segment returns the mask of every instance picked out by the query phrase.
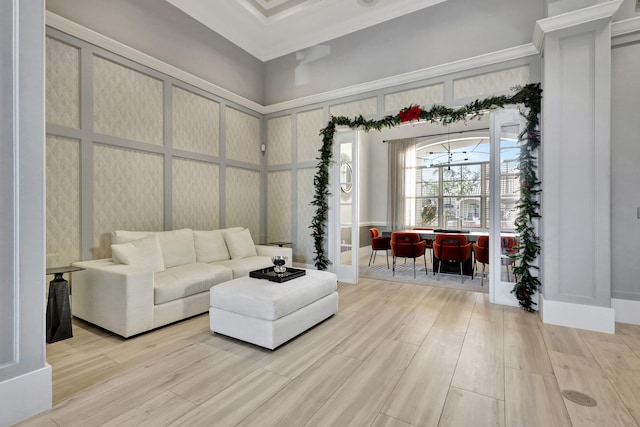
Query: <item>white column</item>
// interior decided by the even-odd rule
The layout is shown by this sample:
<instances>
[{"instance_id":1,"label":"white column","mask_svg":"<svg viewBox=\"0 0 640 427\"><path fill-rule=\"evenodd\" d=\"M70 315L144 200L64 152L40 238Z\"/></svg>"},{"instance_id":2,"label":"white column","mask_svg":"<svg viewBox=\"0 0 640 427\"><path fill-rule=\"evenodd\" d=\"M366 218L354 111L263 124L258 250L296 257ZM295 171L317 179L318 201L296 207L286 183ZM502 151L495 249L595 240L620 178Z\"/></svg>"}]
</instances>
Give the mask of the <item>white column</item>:
<instances>
[{"instance_id":1,"label":"white column","mask_svg":"<svg viewBox=\"0 0 640 427\"><path fill-rule=\"evenodd\" d=\"M614 332L614 311L611 307L610 186L611 35L610 31L611 17L622 1L610 1L537 21L534 41L543 53L542 165L541 176L543 184L542 201L542 283L541 314L544 322L606 332Z\"/></svg>"},{"instance_id":2,"label":"white column","mask_svg":"<svg viewBox=\"0 0 640 427\"><path fill-rule=\"evenodd\" d=\"M44 176L45 172L44 149L44 0L0 0L0 139L0 251L0 357L0 426L10 425L51 407L51 367L46 364L45 338L45 209Z\"/></svg>"}]
</instances>

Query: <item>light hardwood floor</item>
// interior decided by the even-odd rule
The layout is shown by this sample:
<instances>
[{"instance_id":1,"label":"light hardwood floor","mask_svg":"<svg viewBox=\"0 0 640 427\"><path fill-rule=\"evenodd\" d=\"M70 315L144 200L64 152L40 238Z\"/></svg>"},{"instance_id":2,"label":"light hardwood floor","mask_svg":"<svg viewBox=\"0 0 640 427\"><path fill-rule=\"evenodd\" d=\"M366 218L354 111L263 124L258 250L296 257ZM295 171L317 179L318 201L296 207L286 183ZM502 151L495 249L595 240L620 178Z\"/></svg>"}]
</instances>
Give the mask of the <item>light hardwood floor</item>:
<instances>
[{"instance_id":1,"label":"light hardwood floor","mask_svg":"<svg viewBox=\"0 0 640 427\"><path fill-rule=\"evenodd\" d=\"M339 284L340 311L333 317L272 352L210 332L206 314L126 340L81 321L74 321L74 338L47 345L47 358L53 369L54 408L19 425L25 426L365 426L384 427L437 426L638 426L640 422L640 326L618 324L615 336L541 324L539 317L516 308L489 304L488 295L464 291L365 279L357 285ZM561 390L577 390L597 399L596 407L581 406L562 398Z\"/></svg>"}]
</instances>

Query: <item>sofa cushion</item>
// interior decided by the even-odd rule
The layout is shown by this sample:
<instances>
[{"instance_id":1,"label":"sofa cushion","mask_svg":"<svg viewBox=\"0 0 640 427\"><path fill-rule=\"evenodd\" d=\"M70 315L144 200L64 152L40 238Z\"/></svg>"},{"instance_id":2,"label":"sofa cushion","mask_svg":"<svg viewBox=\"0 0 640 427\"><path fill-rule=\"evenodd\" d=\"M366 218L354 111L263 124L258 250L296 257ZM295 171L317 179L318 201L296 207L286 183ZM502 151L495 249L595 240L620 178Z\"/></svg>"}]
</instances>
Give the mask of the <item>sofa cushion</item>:
<instances>
[{"instance_id":1,"label":"sofa cushion","mask_svg":"<svg viewBox=\"0 0 640 427\"><path fill-rule=\"evenodd\" d=\"M175 300L181 299L185 297L207 291L213 286L232 279L232 273L230 269L219 265L200 263L191 263L193 264L182 265L169 268L162 272L154 274L154 304L160 304Z\"/></svg>"},{"instance_id":2,"label":"sofa cushion","mask_svg":"<svg viewBox=\"0 0 640 427\"><path fill-rule=\"evenodd\" d=\"M143 238L125 243L111 245L112 255L113 259L118 263L148 268L155 273L165 270L164 262L158 238L155 234L153 234Z\"/></svg>"},{"instance_id":3,"label":"sofa cushion","mask_svg":"<svg viewBox=\"0 0 640 427\"><path fill-rule=\"evenodd\" d=\"M193 230L196 256L196 262L207 263L231 259L222 231L218 230L204 231Z\"/></svg>"},{"instance_id":4,"label":"sofa cushion","mask_svg":"<svg viewBox=\"0 0 640 427\"><path fill-rule=\"evenodd\" d=\"M126 243L141 239L155 233L150 231L134 231L116 230L111 233L111 244L119 244Z\"/></svg>"},{"instance_id":5,"label":"sofa cushion","mask_svg":"<svg viewBox=\"0 0 640 427\"><path fill-rule=\"evenodd\" d=\"M194 263L196 262L196 257L193 233L192 229L180 229L182 230L165 231L157 233L163 256L165 268Z\"/></svg>"},{"instance_id":6,"label":"sofa cushion","mask_svg":"<svg viewBox=\"0 0 640 427\"><path fill-rule=\"evenodd\" d=\"M263 268L272 267L273 263L270 257L266 256L257 256L253 257L249 257L240 259L221 261L215 263L215 264L224 266L233 270L233 278L237 278L249 275L249 272L255 270Z\"/></svg>"},{"instance_id":7,"label":"sofa cushion","mask_svg":"<svg viewBox=\"0 0 640 427\"><path fill-rule=\"evenodd\" d=\"M241 231L225 231L224 236L231 258L232 259L247 258L245 257L257 256L255 245L248 229L244 229Z\"/></svg>"}]
</instances>

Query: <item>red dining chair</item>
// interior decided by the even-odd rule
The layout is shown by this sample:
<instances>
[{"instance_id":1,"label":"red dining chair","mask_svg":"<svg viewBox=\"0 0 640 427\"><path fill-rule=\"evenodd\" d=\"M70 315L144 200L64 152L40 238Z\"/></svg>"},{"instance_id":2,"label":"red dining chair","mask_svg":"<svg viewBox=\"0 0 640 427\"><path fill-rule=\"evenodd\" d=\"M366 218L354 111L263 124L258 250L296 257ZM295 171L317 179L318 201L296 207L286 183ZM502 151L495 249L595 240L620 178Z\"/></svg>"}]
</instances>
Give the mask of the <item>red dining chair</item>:
<instances>
[{"instance_id":1,"label":"red dining chair","mask_svg":"<svg viewBox=\"0 0 640 427\"><path fill-rule=\"evenodd\" d=\"M423 239L426 243L426 248L427 250L428 248L431 253L432 256L433 254L433 240L431 239ZM428 231L432 231L435 229L432 227L415 227L412 229L418 231L423 230Z\"/></svg>"},{"instance_id":2,"label":"red dining chair","mask_svg":"<svg viewBox=\"0 0 640 427\"><path fill-rule=\"evenodd\" d=\"M510 282L509 270L509 266L513 267L514 260L509 256L518 252L517 246L517 242L515 237L507 236L501 236L501 252L503 256L501 261L503 266L504 264L506 268L507 277L507 281Z\"/></svg>"},{"instance_id":3,"label":"red dining chair","mask_svg":"<svg viewBox=\"0 0 640 427\"><path fill-rule=\"evenodd\" d=\"M387 264L387 268L389 268L388 256L388 252L391 248L391 237L386 236L382 236L377 228L370 228L369 232L371 240L371 244L372 250L369 262L369 267L373 261L374 264L377 251L384 250L386 255Z\"/></svg>"},{"instance_id":4,"label":"red dining chair","mask_svg":"<svg viewBox=\"0 0 640 427\"><path fill-rule=\"evenodd\" d=\"M393 274L395 277L396 258L413 258L413 265L414 279L416 276L416 258L422 256L424 260L425 270L426 272L427 268L425 253L426 242L422 241L417 233L407 232L393 232L391 235L391 248L393 256Z\"/></svg>"},{"instance_id":5,"label":"red dining chair","mask_svg":"<svg viewBox=\"0 0 640 427\"><path fill-rule=\"evenodd\" d=\"M473 249L474 261L472 277L473 279L475 276L475 272L477 268L477 264L479 261L482 265L481 287L483 283L485 276L485 267L489 262L489 236L479 236L477 240L473 245Z\"/></svg>"},{"instance_id":6,"label":"red dining chair","mask_svg":"<svg viewBox=\"0 0 640 427\"><path fill-rule=\"evenodd\" d=\"M472 246L467 240L466 236L462 234L450 234L440 233L435 235L434 248L434 257L439 260L438 271L438 278L439 280L442 264L442 262L455 262L459 263L461 279L464 284L463 263L470 260L471 256Z\"/></svg>"}]
</instances>

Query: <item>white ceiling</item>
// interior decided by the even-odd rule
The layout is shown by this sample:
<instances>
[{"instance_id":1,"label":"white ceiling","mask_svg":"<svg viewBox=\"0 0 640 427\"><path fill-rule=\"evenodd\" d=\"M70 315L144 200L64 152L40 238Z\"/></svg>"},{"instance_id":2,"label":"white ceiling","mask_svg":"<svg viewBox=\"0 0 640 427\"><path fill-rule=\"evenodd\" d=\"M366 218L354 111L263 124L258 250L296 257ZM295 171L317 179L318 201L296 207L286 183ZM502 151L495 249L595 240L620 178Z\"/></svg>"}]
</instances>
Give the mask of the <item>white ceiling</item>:
<instances>
[{"instance_id":1,"label":"white ceiling","mask_svg":"<svg viewBox=\"0 0 640 427\"><path fill-rule=\"evenodd\" d=\"M447 0L207 0L167 0L167 1L259 59L266 61L319 44L327 41L442 2Z\"/></svg>"}]
</instances>

